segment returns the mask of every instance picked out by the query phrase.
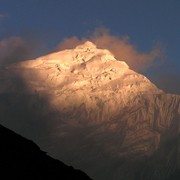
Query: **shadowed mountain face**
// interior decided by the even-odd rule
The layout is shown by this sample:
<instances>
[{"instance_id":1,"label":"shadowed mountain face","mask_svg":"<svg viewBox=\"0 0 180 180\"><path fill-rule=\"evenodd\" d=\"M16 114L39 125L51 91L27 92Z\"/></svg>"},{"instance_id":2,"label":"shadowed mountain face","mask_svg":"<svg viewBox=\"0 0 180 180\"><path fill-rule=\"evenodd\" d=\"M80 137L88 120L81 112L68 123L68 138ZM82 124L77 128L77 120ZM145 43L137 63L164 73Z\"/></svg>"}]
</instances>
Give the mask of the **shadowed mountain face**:
<instances>
[{"instance_id":1,"label":"shadowed mountain face","mask_svg":"<svg viewBox=\"0 0 180 180\"><path fill-rule=\"evenodd\" d=\"M52 156L76 167L82 170L95 179L100 180L145 180L164 180L170 177L180 168L179 143L180 101L180 97L176 95L168 94L159 89L144 76L131 70L125 62L117 60L107 49L99 49L89 41L84 44L79 46L74 49L66 50L54 53L35 59L13 64L5 68L0 70L0 120L2 124L30 139L34 140L41 148Z\"/></svg>"},{"instance_id":2,"label":"shadowed mountain face","mask_svg":"<svg viewBox=\"0 0 180 180\"><path fill-rule=\"evenodd\" d=\"M0 125L0 164L1 178L6 179L24 179L28 180L32 179L37 180L51 179L53 180L58 179L66 180L71 179L77 180L75 179L91 180L86 174L79 170L76 170L72 167L66 165L58 160L53 159L44 152L40 150L40 149L36 144L29 140L28 140L17 134Z\"/></svg>"}]
</instances>

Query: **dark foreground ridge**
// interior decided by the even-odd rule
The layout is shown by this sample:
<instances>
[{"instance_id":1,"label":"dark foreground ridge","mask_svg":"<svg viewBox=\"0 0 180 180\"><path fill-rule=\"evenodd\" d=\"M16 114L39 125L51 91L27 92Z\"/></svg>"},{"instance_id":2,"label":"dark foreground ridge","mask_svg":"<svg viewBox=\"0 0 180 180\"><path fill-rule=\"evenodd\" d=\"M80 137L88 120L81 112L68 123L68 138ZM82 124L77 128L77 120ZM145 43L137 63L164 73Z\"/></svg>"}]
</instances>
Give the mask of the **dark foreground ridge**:
<instances>
[{"instance_id":1,"label":"dark foreground ridge","mask_svg":"<svg viewBox=\"0 0 180 180\"><path fill-rule=\"evenodd\" d=\"M29 140L0 125L0 175L0 179L4 177L3 179L12 179L36 180L47 179L52 180L56 179L61 180L76 180L80 179L85 180L90 180L90 178L83 172L79 170L76 170L72 167L66 165L60 161L52 158L42 151L40 149L36 144Z\"/></svg>"}]
</instances>

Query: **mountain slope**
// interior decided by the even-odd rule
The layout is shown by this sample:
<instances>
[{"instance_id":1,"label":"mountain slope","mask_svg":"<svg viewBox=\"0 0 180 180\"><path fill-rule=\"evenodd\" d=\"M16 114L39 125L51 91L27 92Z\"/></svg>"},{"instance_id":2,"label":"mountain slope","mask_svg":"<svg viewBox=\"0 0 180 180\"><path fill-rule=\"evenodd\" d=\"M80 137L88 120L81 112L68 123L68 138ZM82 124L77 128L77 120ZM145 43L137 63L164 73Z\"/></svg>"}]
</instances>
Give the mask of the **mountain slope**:
<instances>
[{"instance_id":1,"label":"mountain slope","mask_svg":"<svg viewBox=\"0 0 180 180\"><path fill-rule=\"evenodd\" d=\"M50 157L46 155L46 153L40 150L38 146L31 141L26 139L19 135L18 135L4 127L0 125L0 141L1 145L0 152L1 172L1 176L4 179L11 179L9 178L18 179L65 179L84 179L91 180L86 174L79 170L75 170L73 167L67 166L61 162Z\"/></svg>"},{"instance_id":2,"label":"mountain slope","mask_svg":"<svg viewBox=\"0 0 180 180\"><path fill-rule=\"evenodd\" d=\"M0 71L0 79L1 83L0 90L1 105L0 114L7 119L3 124L14 127L22 134L35 140L42 148L53 156L77 167L88 173L93 179L108 180L119 179L123 180L166 179L179 168L179 143L180 97L176 95L168 94L159 89L151 82L146 77L131 70L125 62L116 60L112 53L105 49L98 49L92 42L86 42L73 49L57 52L35 59L11 65ZM17 116L17 120L8 124L11 115L7 113L11 111L14 116ZM36 129L34 135L26 126ZM26 122L21 122L19 119L23 116ZM41 133L37 132L40 128Z\"/></svg>"}]
</instances>

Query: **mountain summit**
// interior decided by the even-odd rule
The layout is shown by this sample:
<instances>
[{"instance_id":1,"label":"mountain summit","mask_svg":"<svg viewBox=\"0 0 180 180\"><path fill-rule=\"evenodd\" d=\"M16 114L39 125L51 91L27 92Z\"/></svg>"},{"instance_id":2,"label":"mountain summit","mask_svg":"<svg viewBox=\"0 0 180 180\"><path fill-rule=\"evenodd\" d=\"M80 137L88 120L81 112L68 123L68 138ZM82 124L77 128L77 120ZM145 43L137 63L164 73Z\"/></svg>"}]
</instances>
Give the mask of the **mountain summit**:
<instances>
[{"instance_id":1,"label":"mountain summit","mask_svg":"<svg viewBox=\"0 0 180 180\"><path fill-rule=\"evenodd\" d=\"M113 54L109 51L105 49L97 49L95 45L88 41L83 44L78 46L74 49L57 52L35 59L36 60L27 61L9 66L10 69L25 69L22 76L28 84L33 91L35 90L43 92L43 91L48 91L41 86L47 86L52 87L47 90L53 92L52 93L56 92L56 103L65 101L67 105L68 101L77 102L72 99L74 97L83 99L82 101L86 102L90 94L92 93L92 97L96 94L99 100L106 101L109 96L112 92L120 97L116 97L116 98L122 106L126 106L126 103L130 102L135 96L145 94L161 94L164 92L160 90L153 84L144 76L133 71L128 66L124 61L116 60ZM63 95L57 95L62 93L70 93L70 90L73 94L68 95L69 99L67 102L67 97ZM36 71L35 75L29 74L29 70ZM74 106L72 102L68 102L70 106ZM38 79L39 80L38 84L36 83ZM70 89L66 92L67 89Z\"/></svg>"},{"instance_id":2,"label":"mountain summit","mask_svg":"<svg viewBox=\"0 0 180 180\"><path fill-rule=\"evenodd\" d=\"M97 48L95 44L89 41L86 41L85 43L77 46L76 49L90 49L88 50L92 49L96 49Z\"/></svg>"},{"instance_id":3,"label":"mountain summit","mask_svg":"<svg viewBox=\"0 0 180 180\"><path fill-rule=\"evenodd\" d=\"M30 60L11 65L0 71L1 82L0 91L3 97L3 100L8 107L3 106L4 112L8 112L9 104L17 104L9 106L16 109L15 115L18 115L18 119L15 125L18 131L27 136L35 139L35 134L28 128L25 133L22 128L31 125L35 130L37 125L42 129L47 131L41 137L37 138L38 144L54 157L61 159L65 162L83 170L95 179L106 180L132 180L136 179L140 180L149 179L164 180L172 175L179 167L180 162L178 150L179 142L180 98L179 96L165 93L144 76L130 69L128 65L123 61L117 60L109 50L105 49L99 49L92 43L88 41L74 48L53 53L40 57L34 60ZM23 117L29 114L27 123L20 121L22 114L22 108L28 107L24 111ZM7 120L4 124L8 124L8 115L5 115ZM29 117L34 117L32 122Z\"/></svg>"}]
</instances>

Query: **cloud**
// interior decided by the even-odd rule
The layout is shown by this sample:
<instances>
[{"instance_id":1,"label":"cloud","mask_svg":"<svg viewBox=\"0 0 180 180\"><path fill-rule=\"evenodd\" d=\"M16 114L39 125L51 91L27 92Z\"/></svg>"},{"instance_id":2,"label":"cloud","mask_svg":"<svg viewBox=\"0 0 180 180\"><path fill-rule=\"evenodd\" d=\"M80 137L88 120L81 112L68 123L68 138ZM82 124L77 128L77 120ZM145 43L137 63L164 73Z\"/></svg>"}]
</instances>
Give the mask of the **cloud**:
<instances>
[{"instance_id":1,"label":"cloud","mask_svg":"<svg viewBox=\"0 0 180 180\"><path fill-rule=\"evenodd\" d=\"M10 63L13 63L27 59L30 56L31 52L29 45L21 38L19 37L10 37L8 38L7 38L0 40L0 65L6 65Z\"/></svg>"},{"instance_id":2,"label":"cloud","mask_svg":"<svg viewBox=\"0 0 180 180\"><path fill-rule=\"evenodd\" d=\"M147 53L139 52L136 47L137 46L133 45L130 41L130 39L128 36L120 37L110 34L109 30L105 28L97 28L91 36L87 38L79 38L75 36L68 38L64 39L58 46L57 49L60 50L69 48L73 48L79 44L85 42L83 41L89 40L93 42L97 45L98 48L104 48L108 49L115 55L116 59L124 61L133 69L137 71L142 71L146 70L151 67L157 63L157 60L161 60L161 58L163 55L163 51L161 45L156 45Z\"/></svg>"}]
</instances>

